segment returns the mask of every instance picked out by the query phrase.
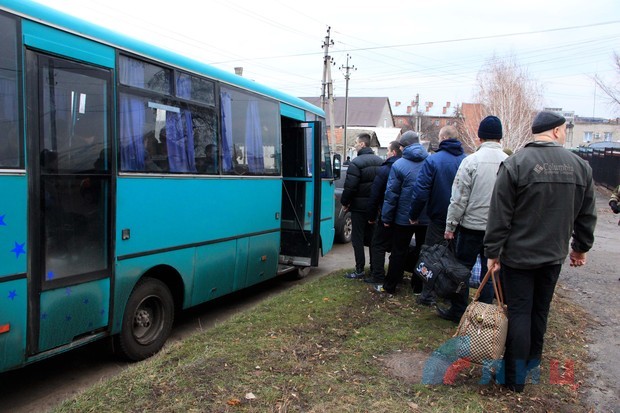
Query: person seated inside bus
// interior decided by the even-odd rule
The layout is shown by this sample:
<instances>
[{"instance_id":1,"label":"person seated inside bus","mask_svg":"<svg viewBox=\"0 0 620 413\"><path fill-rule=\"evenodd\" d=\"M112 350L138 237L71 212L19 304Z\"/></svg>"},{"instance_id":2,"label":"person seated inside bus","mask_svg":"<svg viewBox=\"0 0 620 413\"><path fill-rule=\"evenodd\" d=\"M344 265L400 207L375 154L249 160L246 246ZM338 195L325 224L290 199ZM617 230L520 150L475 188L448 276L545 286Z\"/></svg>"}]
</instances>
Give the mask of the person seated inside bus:
<instances>
[{"instance_id":1,"label":"person seated inside bus","mask_svg":"<svg viewBox=\"0 0 620 413\"><path fill-rule=\"evenodd\" d=\"M153 155L153 159L156 165L160 167L162 171L169 171L168 155L167 136L166 128L164 127L159 130L159 141L157 147L156 155Z\"/></svg>"},{"instance_id":2,"label":"person seated inside bus","mask_svg":"<svg viewBox=\"0 0 620 413\"><path fill-rule=\"evenodd\" d=\"M216 144L207 144L204 151L205 155L206 156L196 159L196 165L198 172L210 174L218 174L218 152Z\"/></svg>"},{"instance_id":3,"label":"person seated inside bus","mask_svg":"<svg viewBox=\"0 0 620 413\"><path fill-rule=\"evenodd\" d=\"M18 136L16 128L12 127L9 131L7 135L0 137L0 169L7 168L13 168L19 166L19 151Z\"/></svg>"},{"instance_id":4,"label":"person seated inside bus","mask_svg":"<svg viewBox=\"0 0 620 413\"><path fill-rule=\"evenodd\" d=\"M159 142L156 139L154 131L150 131L145 135L143 140L144 144L145 152L144 167L146 172L158 172L163 171L161 167L155 163L154 159L157 155Z\"/></svg>"}]
</instances>

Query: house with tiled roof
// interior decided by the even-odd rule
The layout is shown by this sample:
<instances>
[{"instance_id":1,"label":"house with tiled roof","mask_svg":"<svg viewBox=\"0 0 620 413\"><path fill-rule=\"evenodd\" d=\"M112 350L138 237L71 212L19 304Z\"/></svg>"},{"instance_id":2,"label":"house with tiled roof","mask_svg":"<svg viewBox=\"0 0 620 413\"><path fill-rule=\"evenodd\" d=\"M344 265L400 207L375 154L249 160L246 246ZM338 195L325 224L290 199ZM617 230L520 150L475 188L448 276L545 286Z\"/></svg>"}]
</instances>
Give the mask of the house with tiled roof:
<instances>
[{"instance_id":1,"label":"house with tiled roof","mask_svg":"<svg viewBox=\"0 0 620 413\"><path fill-rule=\"evenodd\" d=\"M424 141L436 142L439 131L444 126L456 124L458 119L457 114L457 106L450 102L439 104L431 101L423 102L395 100L392 109L394 118L395 126L401 128L405 128L420 132Z\"/></svg>"}]
</instances>

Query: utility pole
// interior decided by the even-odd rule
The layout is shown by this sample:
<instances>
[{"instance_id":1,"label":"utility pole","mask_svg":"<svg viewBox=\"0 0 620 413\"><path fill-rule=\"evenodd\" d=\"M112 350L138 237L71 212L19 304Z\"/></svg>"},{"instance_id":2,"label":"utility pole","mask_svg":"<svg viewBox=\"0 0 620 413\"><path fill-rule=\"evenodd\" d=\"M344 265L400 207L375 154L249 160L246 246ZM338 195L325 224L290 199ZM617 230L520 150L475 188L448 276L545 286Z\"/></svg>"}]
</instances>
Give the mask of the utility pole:
<instances>
[{"instance_id":1,"label":"utility pole","mask_svg":"<svg viewBox=\"0 0 620 413\"><path fill-rule=\"evenodd\" d=\"M350 73L351 70L357 70L354 65L349 67L349 60L350 56L348 53L346 56L346 66L341 66L340 69L345 69L345 98L344 121L343 146L344 156L346 160L346 155L348 151L347 144L347 131L348 109L348 96Z\"/></svg>"},{"instance_id":2,"label":"utility pole","mask_svg":"<svg viewBox=\"0 0 620 413\"><path fill-rule=\"evenodd\" d=\"M420 133L420 127L421 129L420 123L419 104L419 94L416 94L415 105L415 121L414 130L418 133Z\"/></svg>"},{"instance_id":3,"label":"utility pole","mask_svg":"<svg viewBox=\"0 0 620 413\"><path fill-rule=\"evenodd\" d=\"M333 60L329 55L329 46L334 45L334 42L330 38L331 27L328 26L327 31L327 35L322 46L325 49L322 88L321 103L322 110L325 111L325 107L328 106L330 125L330 135L332 142L332 153L336 153L336 141L333 111L333 104L334 100L333 95L333 87L331 75L331 65L334 65Z\"/></svg>"}]
</instances>

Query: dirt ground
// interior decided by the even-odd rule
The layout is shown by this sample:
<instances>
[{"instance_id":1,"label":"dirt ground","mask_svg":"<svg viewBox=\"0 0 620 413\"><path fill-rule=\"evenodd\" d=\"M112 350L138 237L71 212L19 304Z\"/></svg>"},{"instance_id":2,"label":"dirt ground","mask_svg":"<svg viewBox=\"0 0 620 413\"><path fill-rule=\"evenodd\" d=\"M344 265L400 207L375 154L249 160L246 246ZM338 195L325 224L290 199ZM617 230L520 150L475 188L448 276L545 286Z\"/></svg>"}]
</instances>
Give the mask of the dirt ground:
<instances>
[{"instance_id":1,"label":"dirt ground","mask_svg":"<svg viewBox=\"0 0 620 413\"><path fill-rule=\"evenodd\" d=\"M587 375L590 379L579 389L594 408L594 412L609 413L620 413L620 392L618 384L620 380L620 323L617 300L620 293L620 274L617 270L620 266L620 228L618 224L620 216L612 213L608 205L610 191L602 187L597 189L597 205L598 219L595 235L595 243L588 255L586 267L574 268L564 265L556 292L568 297L588 312L592 318L588 348L592 360L588 367L589 371ZM411 383L420 383L422 376L422 369L429 354L421 353L403 353L393 354L385 359L386 366L393 375Z\"/></svg>"},{"instance_id":2,"label":"dirt ground","mask_svg":"<svg viewBox=\"0 0 620 413\"><path fill-rule=\"evenodd\" d=\"M612 213L608 205L610 191L599 186L597 197L597 208L598 216L594 246L587 256L588 262L584 267L574 268L564 265L558 287L589 313L593 318L589 348L593 360L589 367L591 378L584 386L588 399L595 407L597 412L620 413L620 331L620 323L618 299L620 295L620 230L619 222L620 216Z\"/></svg>"}]
</instances>

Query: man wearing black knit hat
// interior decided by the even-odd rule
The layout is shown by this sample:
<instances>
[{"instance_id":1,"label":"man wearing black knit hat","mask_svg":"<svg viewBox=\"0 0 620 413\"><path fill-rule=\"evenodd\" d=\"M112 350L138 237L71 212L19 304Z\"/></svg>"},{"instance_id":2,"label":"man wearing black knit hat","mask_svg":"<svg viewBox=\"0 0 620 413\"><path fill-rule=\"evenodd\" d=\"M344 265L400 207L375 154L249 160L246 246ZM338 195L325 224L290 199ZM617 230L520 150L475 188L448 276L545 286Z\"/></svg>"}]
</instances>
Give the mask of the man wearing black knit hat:
<instances>
[{"instance_id":1,"label":"man wearing black knit hat","mask_svg":"<svg viewBox=\"0 0 620 413\"><path fill-rule=\"evenodd\" d=\"M533 141L504 161L500 167L492 195L484 243L489 268L495 270L501 268L501 279L508 311L508 334L504 359L504 384L509 390L522 392L528 372L540 365L550 304L562 265L569 254L571 267L586 264L586 253L592 247L596 222L595 197L591 169L587 162L562 147L566 138L565 118L553 112L543 111L536 115L532 125Z\"/></svg>"},{"instance_id":2,"label":"man wearing black knit hat","mask_svg":"<svg viewBox=\"0 0 620 413\"><path fill-rule=\"evenodd\" d=\"M493 189L499 166L508 156L502 149L500 142L503 135L501 122L499 118L491 115L484 118L480 123L478 130L478 134L481 144L477 151L465 158L460 165L456 174L451 191L450 204L448 208L444 238L449 240L456 239L455 256L460 262L471 270L475 264L479 254L481 258L481 278L486 273L487 269L483 243L487 222L489 206ZM450 298L451 306L448 310L437 307L438 315L442 318L458 323L468 304L469 288L465 288ZM487 282L480 297L480 301L486 303L493 303L493 287L491 282Z\"/></svg>"}]
</instances>

